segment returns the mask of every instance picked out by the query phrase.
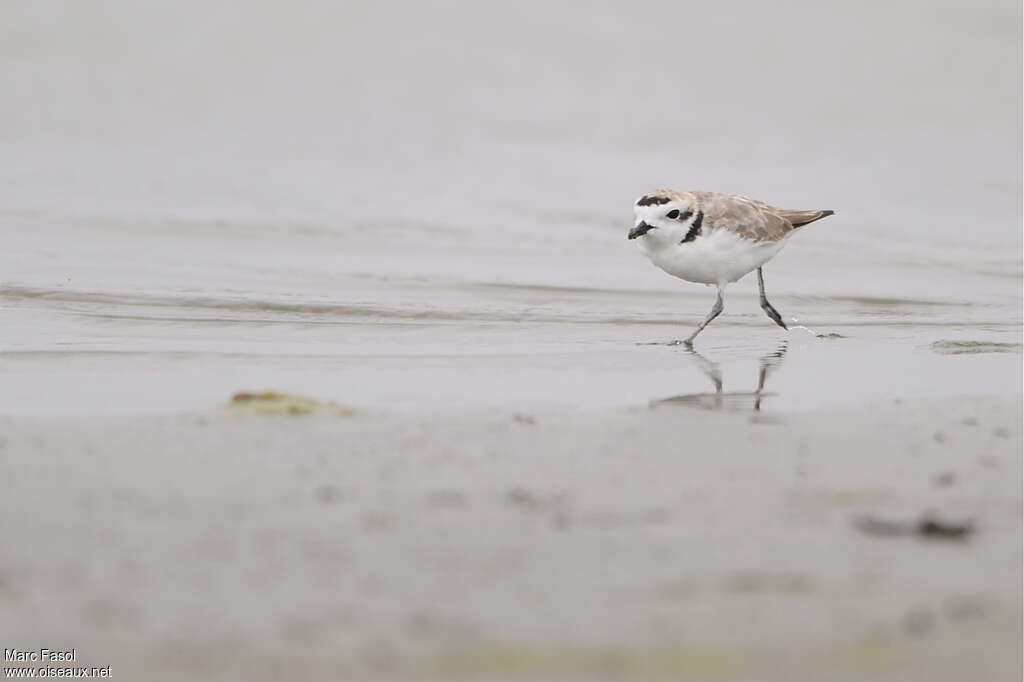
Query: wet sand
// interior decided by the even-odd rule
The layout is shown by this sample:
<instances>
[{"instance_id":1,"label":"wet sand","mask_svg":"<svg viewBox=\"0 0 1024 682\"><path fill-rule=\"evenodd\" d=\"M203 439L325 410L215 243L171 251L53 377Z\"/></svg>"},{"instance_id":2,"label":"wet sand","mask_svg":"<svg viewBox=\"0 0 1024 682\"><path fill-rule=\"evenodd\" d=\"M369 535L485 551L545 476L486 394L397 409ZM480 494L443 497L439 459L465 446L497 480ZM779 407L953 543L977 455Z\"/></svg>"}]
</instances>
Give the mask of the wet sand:
<instances>
[{"instance_id":1,"label":"wet sand","mask_svg":"<svg viewBox=\"0 0 1024 682\"><path fill-rule=\"evenodd\" d=\"M8 484L0 503L7 552L0 568L0 634L21 646L75 646L87 665L111 665L121 679L455 679L998 680L1020 676L1021 399L975 396L768 415L746 408L725 413L668 403L608 411L478 411L285 416L236 414L227 408L169 416L2 418L0 460Z\"/></svg>"},{"instance_id":2,"label":"wet sand","mask_svg":"<svg viewBox=\"0 0 1024 682\"><path fill-rule=\"evenodd\" d=\"M77 647L80 665L113 665L115 680L400 679L1020 680L1021 674L1021 147L1019 2L910 2L827 7L819 3L603 2L579 6L546 2L264 2L84 3L13 0L0 32L0 466L1 470L0 639L4 647ZM725 309L692 352L658 343L685 337L711 306L712 292L657 272L626 238L635 197L661 186L737 192L789 208L832 209L836 215L801 232L764 270L768 295L793 329L786 334L763 316L750 278L730 288ZM339 402L354 415L240 415L222 407L233 392L271 389Z\"/></svg>"}]
</instances>

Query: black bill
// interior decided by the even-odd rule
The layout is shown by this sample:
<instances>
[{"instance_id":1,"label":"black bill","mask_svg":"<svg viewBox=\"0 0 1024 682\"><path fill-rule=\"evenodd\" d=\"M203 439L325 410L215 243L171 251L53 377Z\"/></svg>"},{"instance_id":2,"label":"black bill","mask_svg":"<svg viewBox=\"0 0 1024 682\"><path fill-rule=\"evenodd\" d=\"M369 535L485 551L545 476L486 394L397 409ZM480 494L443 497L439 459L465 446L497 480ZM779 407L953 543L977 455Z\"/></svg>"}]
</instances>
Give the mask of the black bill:
<instances>
[{"instance_id":1,"label":"black bill","mask_svg":"<svg viewBox=\"0 0 1024 682\"><path fill-rule=\"evenodd\" d=\"M643 235L655 227L642 221L631 230L628 234L628 239L632 240Z\"/></svg>"}]
</instances>

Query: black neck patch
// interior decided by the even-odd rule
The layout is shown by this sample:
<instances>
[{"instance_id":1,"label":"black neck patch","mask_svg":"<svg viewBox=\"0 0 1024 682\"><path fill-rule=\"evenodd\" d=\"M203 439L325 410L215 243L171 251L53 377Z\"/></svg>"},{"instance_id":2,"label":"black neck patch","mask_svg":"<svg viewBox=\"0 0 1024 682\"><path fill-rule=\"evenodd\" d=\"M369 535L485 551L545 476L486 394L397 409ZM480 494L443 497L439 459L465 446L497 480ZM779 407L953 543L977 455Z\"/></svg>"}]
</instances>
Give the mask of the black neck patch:
<instances>
[{"instance_id":1,"label":"black neck patch","mask_svg":"<svg viewBox=\"0 0 1024 682\"><path fill-rule=\"evenodd\" d=\"M670 203L671 199L663 196L653 195L645 195L636 202L636 206L641 206L658 205Z\"/></svg>"},{"instance_id":2,"label":"black neck patch","mask_svg":"<svg viewBox=\"0 0 1024 682\"><path fill-rule=\"evenodd\" d=\"M703 218L703 211L698 211L695 219L692 225L683 239L680 244L694 241L701 233L701 229Z\"/></svg>"}]
</instances>

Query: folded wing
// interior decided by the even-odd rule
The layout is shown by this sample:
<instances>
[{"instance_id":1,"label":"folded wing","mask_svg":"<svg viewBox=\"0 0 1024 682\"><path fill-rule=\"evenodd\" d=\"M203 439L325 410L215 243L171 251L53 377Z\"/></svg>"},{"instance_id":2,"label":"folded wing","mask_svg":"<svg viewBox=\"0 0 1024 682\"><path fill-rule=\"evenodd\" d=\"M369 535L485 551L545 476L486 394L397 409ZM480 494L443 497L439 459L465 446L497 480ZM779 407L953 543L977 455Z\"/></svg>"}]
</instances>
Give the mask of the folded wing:
<instances>
[{"instance_id":1,"label":"folded wing","mask_svg":"<svg viewBox=\"0 0 1024 682\"><path fill-rule=\"evenodd\" d=\"M779 209L778 213L790 222L794 228L798 228L834 214L833 210L811 210L807 211L801 210L791 210Z\"/></svg>"}]
</instances>

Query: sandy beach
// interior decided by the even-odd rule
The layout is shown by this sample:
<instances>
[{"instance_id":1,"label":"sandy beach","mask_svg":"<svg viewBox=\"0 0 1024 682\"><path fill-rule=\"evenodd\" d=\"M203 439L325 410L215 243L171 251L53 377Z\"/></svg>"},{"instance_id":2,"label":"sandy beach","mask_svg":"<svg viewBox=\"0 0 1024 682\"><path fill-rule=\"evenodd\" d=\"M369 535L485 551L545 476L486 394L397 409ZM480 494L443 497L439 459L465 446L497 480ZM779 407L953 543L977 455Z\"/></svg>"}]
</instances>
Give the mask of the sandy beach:
<instances>
[{"instance_id":1,"label":"sandy beach","mask_svg":"<svg viewBox=\"0 0 1024 682\"><path fill-rule=\"evenodd\" d=\"M75 651L60 667L110 668L112 680L608 681L678 680L896 682L1020 681L1022 674L1022 348L1021 4L1007 0L831 4L654 0L587 3L317 0L64 1L8 0L0 33L0 649ZM658 187L743 194L788 209L836 211L799 231L764 268L765 288L789 330L765 317L752 275L730 286L723 312L690 349L677 345L711 309L715 290L666 276L627 239L637 198ZM2 667L45 669L46 662L12 657Z\"/></svg>"},{"instance_id":2,"label":"sandy beach","mask_svg":"<svg viewBox=\"0 0 1024 682\"><path fill-rule=\"evenodd\" d=\"M0 460L8 487L0 503L5 539L0 634L24 647L74 645L87 665L112 665L118 679L464 679L1009 680L1020 674L1021 398L966 397L787 414L784 418L722 413L667 404L629 410L327 415L250 415L225 408L163 417L4 418Z\"/></svg>"}]
</instances>

